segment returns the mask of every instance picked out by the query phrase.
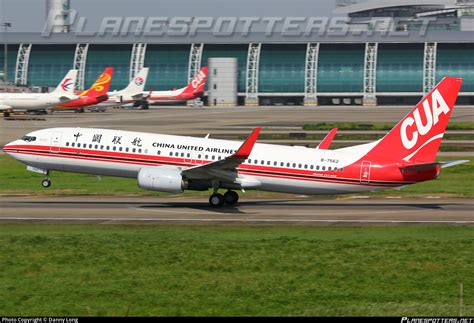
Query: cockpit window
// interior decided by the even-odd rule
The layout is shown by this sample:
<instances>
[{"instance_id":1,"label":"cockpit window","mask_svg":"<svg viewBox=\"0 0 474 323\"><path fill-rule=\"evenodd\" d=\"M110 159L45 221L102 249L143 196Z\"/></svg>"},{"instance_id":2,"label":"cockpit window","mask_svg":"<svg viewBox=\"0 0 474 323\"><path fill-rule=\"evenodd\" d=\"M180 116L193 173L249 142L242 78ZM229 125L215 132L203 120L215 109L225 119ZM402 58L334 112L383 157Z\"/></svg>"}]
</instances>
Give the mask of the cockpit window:
<instances>
[{"instance_id":1,"label":"cockpit window","mask_svg":"<svg viewBox=\"0 0 474 323\"><path fill-rule=\"evenodd\" d=\"M26 142L32 142L36 140L36 137L32 136L23 136L21 139Z\"/></svg>"}]
</instances>

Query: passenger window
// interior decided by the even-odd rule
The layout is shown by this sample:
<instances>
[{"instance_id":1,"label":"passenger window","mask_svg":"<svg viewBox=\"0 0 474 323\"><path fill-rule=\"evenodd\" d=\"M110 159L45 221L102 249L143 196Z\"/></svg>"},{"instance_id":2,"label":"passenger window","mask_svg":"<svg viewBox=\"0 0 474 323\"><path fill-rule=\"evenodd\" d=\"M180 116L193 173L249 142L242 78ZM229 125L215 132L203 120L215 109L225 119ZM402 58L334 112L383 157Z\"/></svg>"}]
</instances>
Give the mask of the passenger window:
<instances>
[{"instance_id":1,"label":"passenger window","mask_svg":"<svg viewBox=\"0 0 474 323\"><path fill-rule=\"evenodd\" d=\"M333 170L332 169L329 165L328 170L329 171Z\"/></svg>"},{"instance_id":2,"label":"passenger window","mask_svg":"<svg viewBox=\"0 0 474 323\"><path fill-rule=\"evenodd\" d=\"M122 152L122 147L119 147L119 151Z\"/></svg>"},{"instance_id":3,"label":"passenger window","mask_svg":"<svg viewBox=\"0 0 474 323\"><path fill-rule=\"evenodd\" d=\"M104 148L103 144L102 146L101 144L100 149L103 150Z\"/></svg>"},{"instance_id":4,"label":"passenger window","mask_svg":"<svg viewBox=\"0 0 474 323\"><path fill-rule=\"evenodd\" d=\"M302 164L300 164L299 163L298 168L302 168Z\"/></svg>"},{"instance_id":5,"label":"passenger window","mask_svg":"<svg viewBox=\"0 0 474 323\"><path fill-rule=\"evenodd\" d=\"M161 155L161 151L157 151L157 155Z\"/></svg>"},{"instance_id":6,"label":"passenger window","mask_svg":"<svg viewBox=\"0 0 474 323\"><path fill-rule=\"evenodd\" d=\"M289 167L290 167L290 163L287 163L286 166Z\"/></svg>"},{"instance_id":7,"label":"passenger window","mask_svg":"<svg viewBox=\"0 0 474 323\"><path fill-rule=\"evenodd\" d=\"M66 142L66 147L70 146L69 145L69 142Z\"/></svg>"},{"instance_id":8,"label":"passenger window","mask_svg":"<svg viewBox=\"0 0 474 323\"><path fill-rule=\"evenodd\" d=\"M170 151L169 156L173 156L173 152L171 152Z\"/></svg>"},{"instance_id":9,"label":"passenger window","mask_svg":"<svg viewBox=\"0 0 474 323\"><path fill-rule=\"evenodd\" d=\"M189 158L190 157L190 153L187 153L187 157Z\"/></svg>"},{"instance_id":10,"label":"passenger window","mask_svg":"<svg viewBox=\"0 0 474 323\"><path fill-rule=\"evenodd\" d=\"M95 145L95 149L98 149L98 145Z\"/></svg>"},{"instance_id":11,"label":"passenger window","mask_svg":"<svg viewBox=\"0 0 474 323\"><path fill-rule=\"evenodd\" d=\"M307 169L308 167L307 163L306 165L305 163L304 168Z\"/></svg>"},{"instance_id":12,"label":"passenger window","mask_svg":"<svg viewBox=\"0 0 474 323\"><path fill-rule=\"evenodd\" d=\"M293 168L296 168L296 163L293 163Z\"/></svg>"},{"instance_id":13,"label":"passenger window","mask_svg":"<svg viewBox=\"0 0 474 323\"><path fill-rule=\"evenodd\" d=\"M265 165L265 161L262 160L261 163L261 165Z\"/></svg>"},{"instance_id":14,"label":"passenger window","mask_svg":"<svg viewBox=\"0 0 474 323\"><path fill-rule=\"evenodd\" d=\"M208 160L209 159L207 154L206 156L205 154L205 159Z\"/></svg>"},{"instance_id":15,"label":"passenger window","mask_svg":"<svg viewBox=\"0 0 474 323\"><path fill-rule=\"evenodd\" d=\"M280 166L283 167L284 165L283 161L282 163L281 161Z\"/></svg>"},{"instance_id":16,"label":"passenger window","mask_svg":"<svg viewBox=\"0 0 474 323\"><path fill-rule=\"evenodd\" d=\"M142 151L142 149L138 149L138 153L141 153Z\"/></svg>"},{"instance_id":17,"label":"passenger window","mask_svg":"<svg viewBox=\"0 0 474 323\"><path fill-rule=\"evenodd\" d=\"M184 157L184 153L181 153L181 157Z\"/></svg>"},{"instance_id":18,"label":"passenger window","mask_svg":"<svg viewBox=\"0 0 474 323\"><path fill-rule=\"evenodd\" d=\"M113 146L113 151L116 151L116 146Z\"/></svg>"},{"instance_id":19,"label":"passenger window","mask_svg":"<svg viewBox=\"0 0 474 323\"><path fill-rule=\"evenodd\" d=\"M108 146L107 145L106 150L110 150L110 146Z\"/></svg>"},{"instance_id":20,"label":"passenger window","mask_svg":"<svg viewBox=\"0 0 474 323\"><path fill-rule=\"evenodd\" d=\"M73 147L75 147L75 143L74 142L70 145Z\"/></svg>"},{"instance_id":21,"label":"passenger window","mask_svg":"<svg viewBox=\"0 0 474 323\"><path fill-rule=\"evenodd\" d=\"M312 165L310 165L310 169L313 170L314 168L314 166Z\"/></svg>"},{"instance_id":22,"label":"passenger window","mask_svg":"<svg viewBox=\"0 0 474 323\"><path fill-rule=\"evenodd\" d=\"M199 154L198 157L198 159L201 159L201 154Z\"/></svg>"},{"instance_id":23,"label":"passenger window","mask_svg":"<svg viewBox=\"0 0 474 323\"><path fill-rule=\"evenodd\" d=\"M322 166L322 170L325 171L326 169L326 167L324 166Z\"/></svg>"},{"instance_id":24,"label":"passenger window","mask_svg":"<svg viewBox=\"0 0 474 323\"><path fill-rule=\"evenodd\" d=\"M340 168L339 171L342 172L344 171L344 168Z\"/></svg>"},{"instance_id":25,"label":"passenger window","mask_svg":"<svg viewBox=\"0 0 474 323\"><path fill-rule=\"evenodd\" d=\"M125 149L126 152L129 152L129 148L127 146Z\"/></svg>"},{"instance_id":26,"label":"passenger window","mask_svg":"<svg viewBox=\"0 0 474 323\"><path fill-rule=\"evenodd\" d=\"M83 144L83 148L86 148L87 146L87 144Z\"/></svg>"},{"instance_id":27,"label":"passenger window","mask_svg":"<svg viewBox=\"0 0 474 323\"><path fill-rule=\"evenodd\" d=\"M320 168L320 166L318 164L316 167L316 170L319 170Z\"/></svg>"},{"instance_id":28,"label":"passenger window","mask_svg":"<svg viewBox=\"0 0 474 323\"><path fill-rule=\"evenodd\" d=\"M132 151L132 153L135 153L136 152L136 148L133 148Z\"/></svg>"},{"instance_id":29,"label":"passenger window","mask_svg":"<svg viewBox=\"0 0 474 323\"><path fill-rule=\"evenodd\" d=\"M275 166L279 165L278 164L275 160L274 165Z\"/></svg>"}]
</instances>

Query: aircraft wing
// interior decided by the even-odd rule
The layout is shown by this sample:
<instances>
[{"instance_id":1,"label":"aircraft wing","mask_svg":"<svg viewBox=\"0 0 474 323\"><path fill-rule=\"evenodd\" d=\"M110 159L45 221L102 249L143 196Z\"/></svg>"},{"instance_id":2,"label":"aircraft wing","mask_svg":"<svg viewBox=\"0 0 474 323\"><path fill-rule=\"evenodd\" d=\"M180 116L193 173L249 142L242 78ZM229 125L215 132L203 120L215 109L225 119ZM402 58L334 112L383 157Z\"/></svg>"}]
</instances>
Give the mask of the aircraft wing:
<instances>
[{"instance_id":1,"label":"aircraft wing","mask_svg":"<svg viewBox=\"0 0 474 323\"><path fill-rule=\"evenodd\" d=\"M9 110L14 109L10 106L6 105L0 105L0 111Z\"/></svg>"},{"instance_id":2,"label":"aircraft wing","mask_svg":"<svg viewBox=\"0 0 474 323\"><path fill-rule=\"evenodd\" d=\"M132 100L141 100L145 98L145 97L141 91L140 93L139 93L132 95L131 96Z\"/></svg>"},{"instance_id":3,"label":"aircraft wing","mask_svg":"<svg viewBox=\"0 0 474 323\"><path fill-rule=\"evenodd\" d=\"M218 161L207 164L186 169L182 171L183 176L185 176L190 179L210 180L214 179L229 180L234 181L237 176L236 168L248 158L254 146L260 132L262 128L255 128L251 134L234 154Z\"/></svg>"}]
</instances>

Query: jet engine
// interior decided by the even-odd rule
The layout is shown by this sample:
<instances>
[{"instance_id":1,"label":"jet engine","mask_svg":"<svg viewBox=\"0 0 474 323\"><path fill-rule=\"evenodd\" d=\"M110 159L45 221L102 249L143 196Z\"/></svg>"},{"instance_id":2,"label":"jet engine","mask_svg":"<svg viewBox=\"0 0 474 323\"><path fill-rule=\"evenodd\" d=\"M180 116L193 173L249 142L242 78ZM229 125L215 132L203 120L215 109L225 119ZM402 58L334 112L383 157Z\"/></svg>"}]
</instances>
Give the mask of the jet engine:
<instances>
[{"instance_id":1,"label":"jet engine","mask_svg":"<svg viewBox=\"0 0 474 323\"><path fill-rule=\"evenodd\" d=\"M181 193L186 188L186 184L183 180L180 169L175 167L165 166L157 166L155 167L145 167L141 168L138 174L138 183L139 187L144 189L172 193Z\"/></svg>"}]
</instances>

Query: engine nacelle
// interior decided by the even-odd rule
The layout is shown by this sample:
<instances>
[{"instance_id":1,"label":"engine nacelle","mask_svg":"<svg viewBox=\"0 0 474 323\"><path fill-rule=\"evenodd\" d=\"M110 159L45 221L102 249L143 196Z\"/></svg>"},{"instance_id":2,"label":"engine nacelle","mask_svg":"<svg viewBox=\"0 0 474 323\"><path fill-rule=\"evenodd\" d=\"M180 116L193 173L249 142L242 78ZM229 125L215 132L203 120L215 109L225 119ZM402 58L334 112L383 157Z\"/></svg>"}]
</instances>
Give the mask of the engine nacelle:
<instances>
[{"instance_id":1,"label":"engine nacelle","mask_svg":"<svg viewBox=\"0 0 474 323\"><path fill-rule=\"evenodd\" d=\"M178 168L174 167L166 166L158 166L154 167L145 167L141 168L138 174L138 183L139 187L144 189L172 193L180 193L184 191L185 185L182 177L181 172Z\"/></svg>"}]
</instances>

